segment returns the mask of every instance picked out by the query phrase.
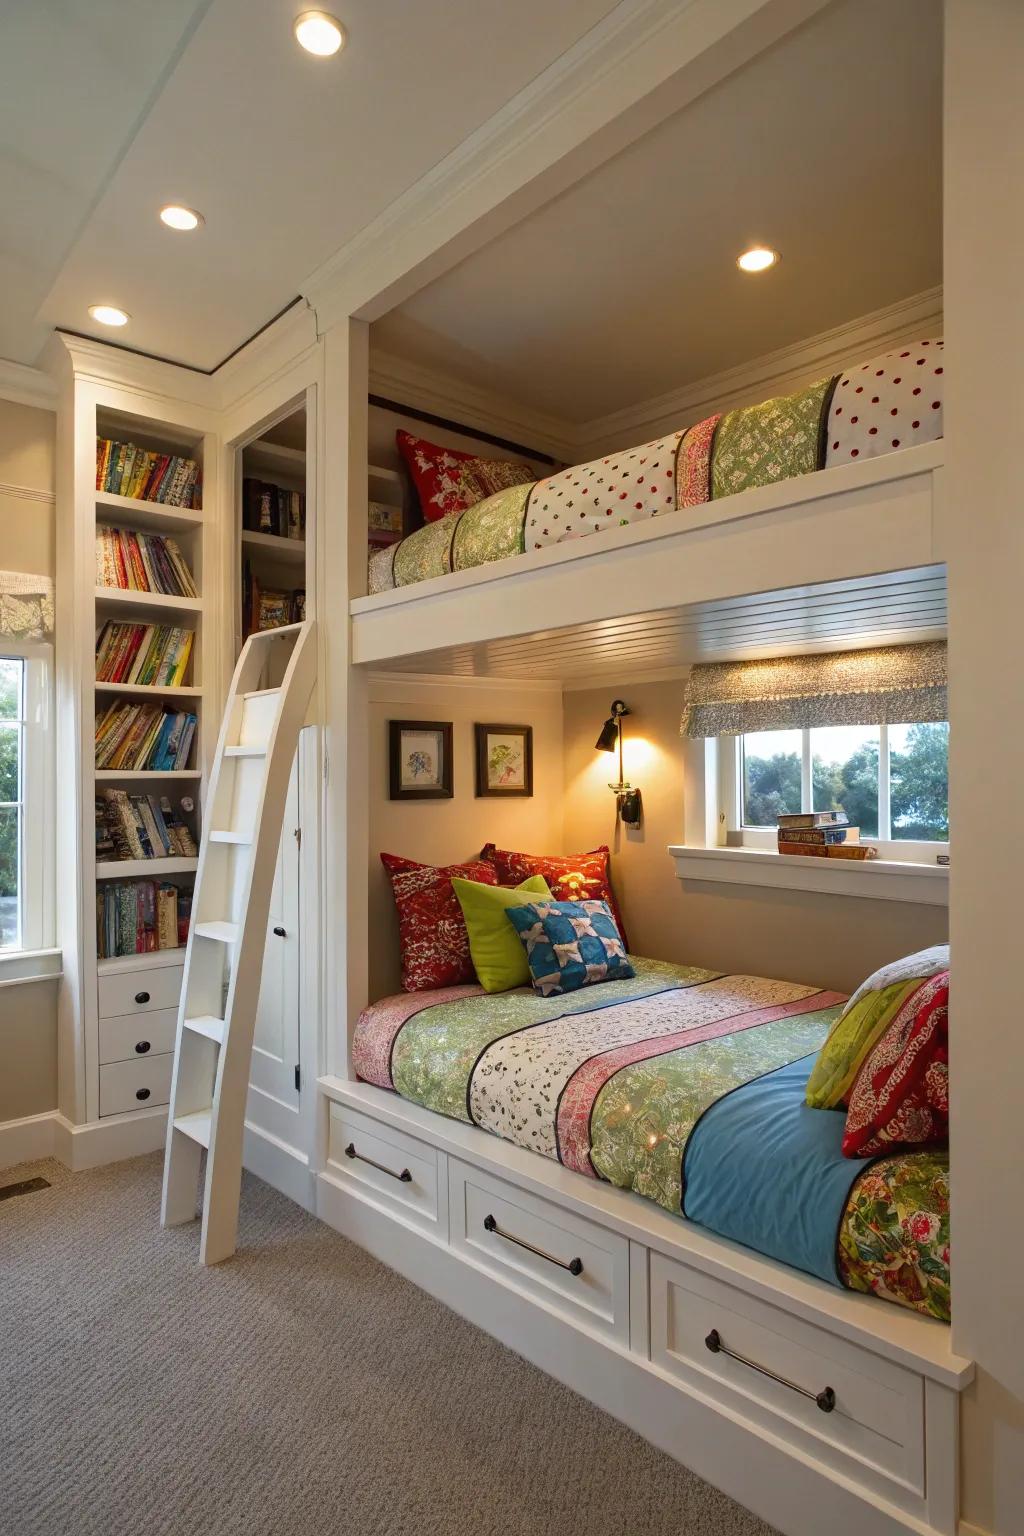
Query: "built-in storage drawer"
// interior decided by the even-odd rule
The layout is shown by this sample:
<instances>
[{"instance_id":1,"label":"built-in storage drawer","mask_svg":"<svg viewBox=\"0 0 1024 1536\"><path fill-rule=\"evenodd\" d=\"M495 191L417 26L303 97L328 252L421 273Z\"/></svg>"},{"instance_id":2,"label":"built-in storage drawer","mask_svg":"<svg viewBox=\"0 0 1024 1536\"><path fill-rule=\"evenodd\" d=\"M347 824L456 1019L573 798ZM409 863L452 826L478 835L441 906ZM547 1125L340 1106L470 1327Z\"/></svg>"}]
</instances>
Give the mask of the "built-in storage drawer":
<instances>
[{"instance_id":1,"label":"built-in storage drawer","mask_svg":"<svg viewBox=\"0 0 1024 1536\"><path fill-rule=\"evenodd\" d=\"M98 982L98 1010L100 1018L113 1018L149 1010L177 1009L182 977L182 965L164 966L99 976Z\"/></svg>"},{"instance_id":2,"label":"built-in storage drawer","mask_svg":"<svg viewBox=\"0 0 1024 1536\"><path fill-rule=\"evenodd\" d=\"M111 1062L100 1067L100 1117L107 1116L159 1105L166 1105L169 1101L173 1053L156 1054L129 1060Z\"/></svg>"},{"instance_id":3,"label":"built-in storage drawer","mask_svg":"<svg viewBox=\"0 0 1024 1536\"><path fill-rule=\"evenodd\" d=\"M147 1009L128 1015L99 1019L99 1058L101 1063L126 1061L137 1057L154 1056L173 1051L176 1031L177 1008L155 1010Z\"/></svg>"},{"instance_id":4,"label":"built-in storage drawer","mask_svg":"<svg viewBox=\"0 0 1024 1536\"><path fill-rule=\"evenodd\" d=\"M653 1364L832 1466L890 1493L897 1487L919 1497L924 1491L924 1383L921 1375L731 1285L652 1251L650 1255L650 1353Z\"/></svg>"},{"instance_id":5,"label":"built-in storage drawer","mask_svg":"<svg viewBox=\"0 0 1024 1536\"><path fill-rule=\"evenodd\" d=\"M531 1298L573 1321L629 1344L629 1275L628 1242L625 1238L486 1173L451 1158L450 1167L450 1242L458 1252L527 1293Z\"/></svg>"},{"instance_id":6,"label":"built-in storage drawer","mask_svg":"<svg viewBox=\"0 0 1024 1536\"><path fill-rule=\"evenodd\" d=\"M446 1232L447 1191L440 1176L438 1150L413 1136L345 1106L332 1103L330 1115L329 1161L332 1173L358 1186L373 1198L429 1230Z\"/></svg>"}]
</instances>

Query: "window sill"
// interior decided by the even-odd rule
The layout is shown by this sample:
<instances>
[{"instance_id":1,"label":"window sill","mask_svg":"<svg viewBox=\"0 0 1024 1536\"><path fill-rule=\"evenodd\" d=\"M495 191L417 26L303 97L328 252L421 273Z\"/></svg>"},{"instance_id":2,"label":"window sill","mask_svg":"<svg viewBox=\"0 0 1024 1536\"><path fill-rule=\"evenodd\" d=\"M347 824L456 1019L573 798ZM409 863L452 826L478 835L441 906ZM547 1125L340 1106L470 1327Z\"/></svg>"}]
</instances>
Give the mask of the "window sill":
<instances>
[{"instance_id":1,"label":"window sill","mask_svg":"<svg viewBox=\"0 0 1024 1536\"><path fill-rule=\"evenodd\" d=\"M746 885L944 906L948 904L949 867L887 860L853 861L784 855L768 849L713 847L707 848L673 845L667 850L675 861L677 877L682 880Z\"/></svg>"},{"instance_id":2,"label":"window sill","mask_svg":"<svg viewBox=\"0 0 1024 1536\"><path fill-rule=\"evenodd\" d=\"M62 974L62 951L58 947L38 950L19 950L0 953L0 987L25 984L59 978Z\"/></svg>"}]
</instances>

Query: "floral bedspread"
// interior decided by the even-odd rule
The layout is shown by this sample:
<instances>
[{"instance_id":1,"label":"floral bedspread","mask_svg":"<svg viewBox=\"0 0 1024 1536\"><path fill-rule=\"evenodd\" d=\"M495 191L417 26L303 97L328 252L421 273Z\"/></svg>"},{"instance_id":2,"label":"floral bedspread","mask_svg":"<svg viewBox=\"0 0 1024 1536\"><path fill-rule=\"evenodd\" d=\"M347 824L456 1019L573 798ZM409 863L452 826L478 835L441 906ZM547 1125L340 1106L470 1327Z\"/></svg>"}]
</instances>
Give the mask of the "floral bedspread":
<instances>
[{"instance_id":1,"label":"floral bedspread","mask_svg":"<svg viewBox=\"0 0 1024 1536\"><path fill-rule=\"evenodd\" d=\"M636 977L546 999L525 988L487 997L475 986L452 987L441 993L405 993L376 1003L362 1013L355 1032L354 1061L359 1077L446 1116L469 1122L575 1170L647 1197L677 1215L683 1212L682 1165L688 1139L707 1107L733 1089L818 1049L845 998L804 985L632 958ZM854 1186L839 1231L839 1272L846 1287L875 1294L949 1320L948 1160L936 1153L913 1153L869 1165Z\"/></svg>"}]
</instances>

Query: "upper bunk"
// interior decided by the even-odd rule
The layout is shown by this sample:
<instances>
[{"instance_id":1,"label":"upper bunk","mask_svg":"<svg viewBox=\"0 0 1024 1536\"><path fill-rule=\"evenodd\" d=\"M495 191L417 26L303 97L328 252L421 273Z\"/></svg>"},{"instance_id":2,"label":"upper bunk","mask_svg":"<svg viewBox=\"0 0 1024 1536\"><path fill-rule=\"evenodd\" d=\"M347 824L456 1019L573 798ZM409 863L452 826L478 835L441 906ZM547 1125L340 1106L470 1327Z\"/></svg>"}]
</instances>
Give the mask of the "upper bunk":
<instances>
[{"instance_id":1,"label":"upper bunk","mask_svg":"<svg viewBox=\"0 0 1024 1536\"><path fill-rule=\"evenodd\" d=\"M402 662L405 670L420 670L423 653L460 652L463 670L487 672L500 641L577 626L601 627L626 618L640 620L702 606L749 604L772 592L780 603L806 595L813 608L844 607L843 598L887 589L887 608L902 636L944 621L929 601L944 586L941 500L943 445L938 441L766 486L607 531L596 537L552 545L351 601L353 662L377 667ZM897 594L906 599L905 611L898 611ZM843 624L845 637L858 632Z\"/></svg>"}]
</instances>

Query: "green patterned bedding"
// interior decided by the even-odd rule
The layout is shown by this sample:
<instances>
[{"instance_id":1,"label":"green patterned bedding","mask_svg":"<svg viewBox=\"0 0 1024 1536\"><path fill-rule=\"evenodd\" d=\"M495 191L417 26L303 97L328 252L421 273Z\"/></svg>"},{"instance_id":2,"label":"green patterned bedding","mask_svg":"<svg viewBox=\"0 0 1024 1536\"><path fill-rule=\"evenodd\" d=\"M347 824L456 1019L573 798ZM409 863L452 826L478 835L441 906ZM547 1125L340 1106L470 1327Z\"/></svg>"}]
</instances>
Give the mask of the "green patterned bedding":
<instances>
[{"instance_id":1,"label":"green patterned bedding","mask_svg":"<svg viewBox=\"0 0 1024 1536\"><path fill-rule=\"evenodd\" d=\"M488 997L471 985L387 998L365 1010L357 1023L353 1057L359 1077L443 1115L473 1124L577 1171L642 1195L678 1215L684 1213L683 1164L687 1143L705 1110L736 1088L818 1050L845 998L795 983L718 973L632 957L636 977L545 999L524 988ZM854 1185L839 1231L839 1268L843 1284L948 1320L948 1161L937 1154L914 1153L869 1166Z\"/></svg>"}]
</instances>

